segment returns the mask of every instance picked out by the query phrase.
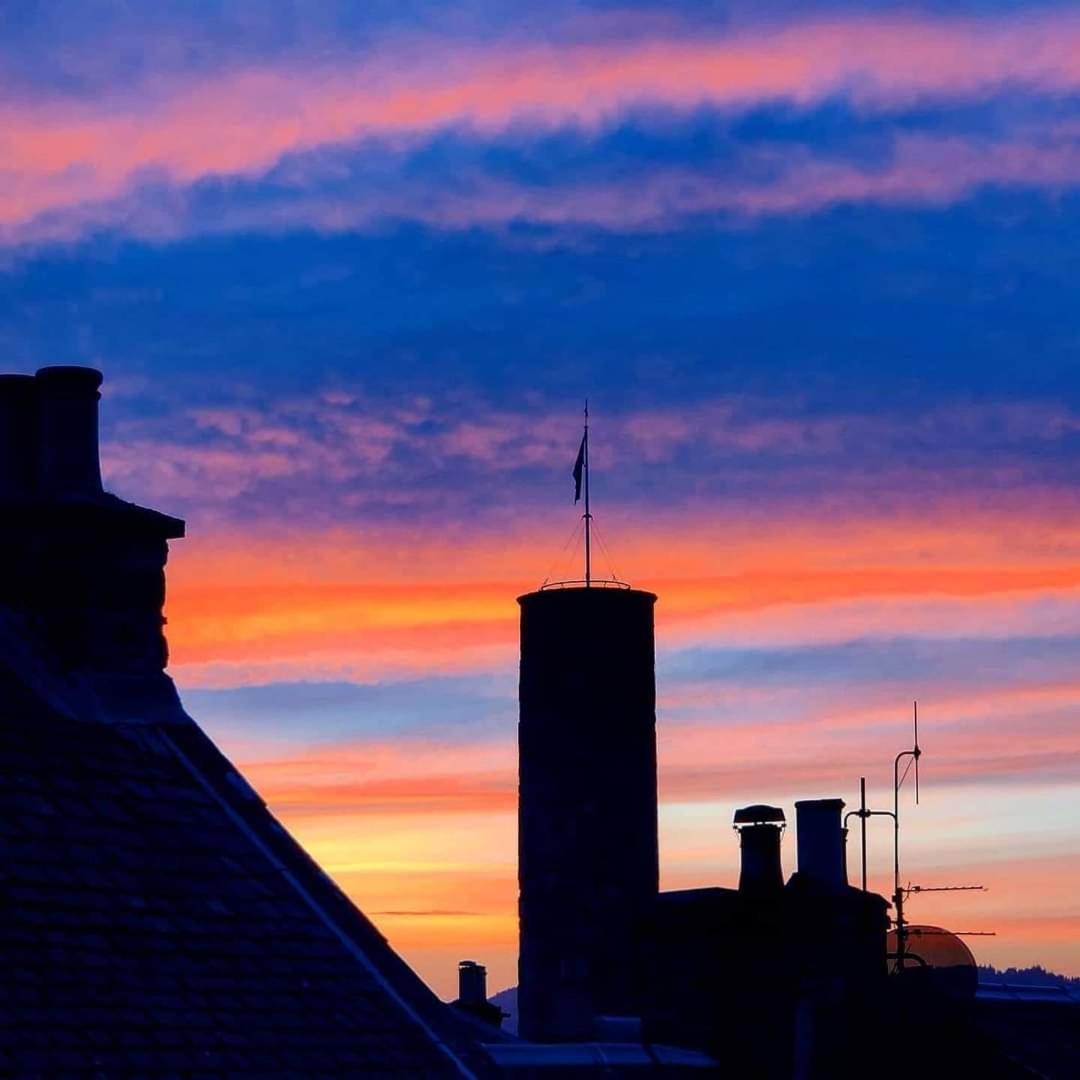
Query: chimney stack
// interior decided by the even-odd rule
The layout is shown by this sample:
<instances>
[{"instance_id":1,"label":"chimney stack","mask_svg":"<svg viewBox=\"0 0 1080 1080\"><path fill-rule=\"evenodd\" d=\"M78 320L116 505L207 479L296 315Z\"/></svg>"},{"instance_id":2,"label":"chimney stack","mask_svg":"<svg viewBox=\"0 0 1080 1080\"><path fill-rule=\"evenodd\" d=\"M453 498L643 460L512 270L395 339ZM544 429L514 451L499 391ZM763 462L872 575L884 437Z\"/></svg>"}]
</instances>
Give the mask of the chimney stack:
<instances>
[{"instance_id":1,"label":"chimney stack","mask_svg":"<svg viewBox=\"0 0 1080 1080\"><path fill-rule=\"evenodd\" d=\"M41 496L93 498L102 494L98 441L98 404L103 376L97 369L74 366L51 366L39 369L35 376L39 413L39 444L38 483Z\"/></svg>"},{"instance_id":2,"label":"chimney stack","mask_svg":"<svg viewBox=\"0 0 1080 1080\"><path fill-rule=\"evenodd\" d=\"M487 1005L486 967L472 960L464 960L459 962L459 992L458 999L460 1003L467 1006Z\"/></svg>"},{"instance_id":3,"label":"chimney stack","mask_svg":"<svg viewBox=\"0 0 1080 1080\"><path fill-rule=\"evenodd\" d=\"M0 374L0 501L20 501L33 497L36 479L38 446L36 388L33 376L17 374Z\"/></svg>"},{"instance_id":4,"label":"chimney stack","mask_svg":"<svg viewBox=\"0 0 1080 1080\"><path fill-rule=\"evenodd\" d=\"M137 707L145 714L155 700L169 710L176 707L175 689L160 677L167 661L163 612L168 541L184 535L184 522L103 492L98 445L98 404L102 373L87 367L52 366L41 368L35 376L0 375L0 503L4 504L4 529L0 539L0 606L33 614L32 631L40 636L57 665L81 671L126 687L116 708L128 708L137 679L145 693Z\"/></svg>"},{"instance_id":5,"label":"chimney stack","mask_svg":"<svg viewBox=\"0 0 1080 1080\"><path fill-rule=\"evenodd\" d=\"M843 799L828 799L796 801L797 829L798 871L800 875L823 891L838 892L847 887L845 837L842 823Z\"/></svg>"},{"instance_id":6,"label":"chimney stack","mask_svg":"<svg viewBox=\"0 0 1080 1080\"><path fill-rule=\"evenodd\" d=\"M786 819L782 808L758 804L736 810L734 817L734 827L740 836L741 862L739 891L758 895L780 891L783 887L783 876L781 863L780 842Z\"/></svg>"}]
</instances>

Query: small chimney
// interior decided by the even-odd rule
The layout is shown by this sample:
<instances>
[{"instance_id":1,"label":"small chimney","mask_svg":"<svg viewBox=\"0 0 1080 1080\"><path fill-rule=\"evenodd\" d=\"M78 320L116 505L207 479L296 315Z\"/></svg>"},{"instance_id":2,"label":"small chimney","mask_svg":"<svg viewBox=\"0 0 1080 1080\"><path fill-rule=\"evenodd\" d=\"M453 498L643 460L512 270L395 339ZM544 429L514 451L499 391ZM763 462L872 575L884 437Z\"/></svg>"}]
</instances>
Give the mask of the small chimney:
<instances>
[{"instance_id":1,"label":"small chimney","mask_svg":"<svg viewBox=\"0 0 1080 1080\"><path fill-rule=\"evenodd\" d=\"M18 374L0 374L0 501L19 501L33 496L36 478L38 445L35 380L32 376Z\"/></svg>"},{"instance_id":2,"label":"small chimney","mask_svg":"<svg viewBox=\"0 0 1080 1080\"><path fill-rule=\"evenodd\" d=\"M781 836L786 820L782 808L758 804L736 810L734 817L734 827L740 836L741 861L739 891L758 895L781 891L783 884L780 847Z\"/></svg>"},{"instance_id":3,"label":"small chimney","mask_svg":"<svg viewBox=\"0 0 1080 1080\"><path fill-rule=\"evenodd\" d=\"M486 976L486 967L472 960L464 960L459 963L459 993L458 1000L463 1005L468 1006L487 1005Z\"/></svg>"},{"instance_id":4,"label":"small chimney","mask_svg":"<svg viewBox=\"0 0 1080 1080\"><path fill-rule=\"evenodd\" d=\"M486 967L472 960L464 960L459 963L459 996L451 1005L488 1025L496 1029L500 1028L503 1020L507 1015L499 1006L487 1000Z\"/></svg>"},{"instance_id":5,"label":"small chimney","mask_svg":"<svg viewBox=\"0 0 1080 1080\"><path fill-rule=\"evenodd\" d=\"M40 435L40 456L38 466L39 491L44 496L71 496L91 498L102 494L98 439L98 412L99 390L103 377L100 371L89 367L67 366L50 366L38 370L35 377L38 392Z\"/></svg>"},{"instance_id":6,"label":"small chimney","mask_svg":"<svg viewBox=\"0 0 1080 1080\"><path fill-rule=\"evenodd\" d=\"M796 801L797 829L798 871L800 876L825 891L835 892L847 887L845 840L841 815L845 804L840 798Z\"/></svg>"}]
</instances>

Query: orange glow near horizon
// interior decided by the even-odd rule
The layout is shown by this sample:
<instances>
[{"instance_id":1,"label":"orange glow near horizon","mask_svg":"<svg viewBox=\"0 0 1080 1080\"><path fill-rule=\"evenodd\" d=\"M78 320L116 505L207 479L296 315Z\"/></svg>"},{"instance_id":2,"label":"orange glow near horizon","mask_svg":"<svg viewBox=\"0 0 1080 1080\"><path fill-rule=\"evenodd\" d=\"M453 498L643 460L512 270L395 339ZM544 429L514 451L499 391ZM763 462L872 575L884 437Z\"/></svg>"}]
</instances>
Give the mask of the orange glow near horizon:
<instances>
[{"instance_id":1,"label":"orange glow near horizon","mask_svg":"<svg viewBox=\"0 0 1080 1080\"><path fill-rule=\"evenodd\" d=\"M796 870L796 800L838 797L852 810L864 778L872 809L892 811L894 754L909 749L918 702L921 796L903 789L902 877L928 889L912 903L912 921L998 935L970 939L977 960L1080 975L1080 318L1073 279L1080 234L1080 0L668 3L256 3L25 3L0 42L0 335L0 503L30 531L11 548L1 630L19 674L43 692L30 645L109 665L109 693L139 700L112 667L161 662L163 613L168 692L251 783L268 808L439 995L452 996L460 959L487 964L492 991L517 982L520 600L547 586L582 584L588 507L592 579L654 594L660 887L735 886L740 863L733 811L757 803L785 808L784 875ZM611 702L639 689L640 660L596 629L580 642L552 640L549 663L570 648ZM588 776L574 746L596 715L570 725L559 746L591 798L611 798L630 722L620 712ZM43 584L36 532L67 520L80 569ZM893 831L870 814L870 887L893 893ZM27 560L48 595L39 619L18 576ZM68 387L29 375L45 365L84 367ZM172 517L162 606L160 518ZM974 883L986 893L931 893L932 886ZM56 693L80 706L77 670ZM604 836L612 861L633 842ZM73 614L55 612L69 584Z\"/></svg>"},{"instance_id":2,"label":"orange glow near horizon","mask_svg":"<svg viewBox=\"0 0 1080 1080\"><path fill-rule=\"evenodd\" d=\"M261 544L222 536L186 542L175 551L170 568L170 644L173 668L188 685L197 684L201 665L227 665L226 679L243 681L243 666L250 663L254 682L268 665L317 664L323 657L329 669L366 671L376 678L385 668L455 669L507 659L516 647L517 595L536 587L535 568L549 563L551 546L487 535L455 537L452 546L434 535L368 537L339 531L277 538ZM926 630L910 602L929 608L945 634L951 630L942 605L953 605L953 618L980 611L1008 621L1023 604L1070 594L1080 588L1080 529L1071 522L1046 521L1041 532L1017 533L1007 513L974 522L964 516L932 526L912 521L853 521L810 531L802 521L781 522L767 534L738 523L654 526L647 542L634 542L619 554L636 584L662 592L657 614L666 644L722 629L726 620L743 627L756 620L767 638L784 631L769 622L798 622L799 610L850 616L854 603L883 631ZM399 559L402 548L414 552L408 563Z\"/></svg>"},{"instance_id":3,"label":"orange glow near horizon","mask_svg":"<svg viewBox=\"0 0 1080 1080\"><path fill-rule=\"evenodd\" d=\"M763 533L753 521L704 522L698 527L654 525L647 541L631 541L619 557L634 579L658 592L658 648L664 654L722 645L795 647L898 636L1002 640L1014 635L1080 632L1080 525L1051 514L1018 530L1008 508L995 514L836 521L820 526L793 519ZM173 545L168 612L174 671L182 687L224 687L333 678L378 683L436 674L498 673L512 681L517 652L517 595L529 588L528 571L549 561L539 542L489 535L412 538L410 559L403 561L400 535L335 531L282 535L250 543L219 536ZM254 735L222 740L271 807L439 992L452 993L456 960L466 955L489 964L493 989L513 983L516 951L516 717L509 706L501 727L457 741L435 734L342 737L283 748ZM908 737L911 685L891 675L808 687L734 675L721 686L690 674L658 687L662 858L666 886L733 882L735 852L724 847L732 809L739 803L838 794L852 800L859 775L878 776ZM955 672L917 689L926 711L926 783L946 795L941 813L963 804L970 788L992 783L1003 798L1037 784L1052 799L1080 772L1080 684L1064 662L1058 669ZM990 806L985 825L958 820L947 827L967 844L947 871L951 879L968 863L992 881L993 903L966 911L924 900L927 921L990 925L1000 936L974 940L976 956L999 963L1041 963L1080 974L1073 892L1080 875L1075 859L1050 851L1029 868L1030 835L1005 835ZM912 875L944 852L941 838L925 843L912 837ZM974 865L991 835L1002 849L992 867ZM1033 798L1025 796L1021 818L1034 820ZM1026 890L1024 879L1042 881L1037 894Z\"/></svg>"}]
</instances>

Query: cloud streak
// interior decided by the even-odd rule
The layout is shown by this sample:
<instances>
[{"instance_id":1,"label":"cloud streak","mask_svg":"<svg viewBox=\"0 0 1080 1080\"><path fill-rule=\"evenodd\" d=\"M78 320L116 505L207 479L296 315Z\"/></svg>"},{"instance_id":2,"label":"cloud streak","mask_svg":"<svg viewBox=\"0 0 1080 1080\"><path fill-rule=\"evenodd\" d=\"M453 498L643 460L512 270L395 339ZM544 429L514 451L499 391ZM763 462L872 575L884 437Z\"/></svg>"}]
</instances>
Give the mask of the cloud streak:
<instances>
[{"instance_id":1,"label":"cloud streak","mask_svg":"<svg viewBox=\"0 0 1080 1080\"><path fill-rule=\"evenodd\" d=\"M391 402L339 388L261 404L206 404L161 418L130 417L115 424L104 447L104 469L112 489L133 498L151 500L220 527L228 519L280 518L283 506L307 520L327 525L352 518L374 521L475 519L511 508L527 513L532 490L550 504L556 463L572 456L577 435L574 424L542 405L517 410L429 397ZM603 417L604 435L592 456L598 469L609 475L607 499L619 502L638 493L620 479L665 470L669 498L769 494L777 503L796 496L811 483L835 500L857 499L868 485L879 500L884 490L955 496L969 490L1072 486L1071 447L1080 439L1080 414L1063 404L1037 401L943 404L914 414L846 410L812 411L794 402L734 396L675 406L631 409ZM855 454L861 462L858 473L839 466ZM483 501L478 491L502 491L502 499Z\"/></svg>"},{"instance_id":2,"label":"cloud streak","mask_svg":"<svg viewBox=\"0 0 1080 1080\"><path fill-rule=\"evenodd\" d=\"M512 131L541 133L567 126L594 133L631 111L656 107L683 112L707 107L730 111L779 100L803 108L840 98L857 111L873 113L928 101L969 101L987 97L1006 85L1044 94L1067 95L1080 91L1080 21L1061 10L1036 14L978 19L901 16L822 18L698 39L688 34L532 46L513 41L488 43L480 49L430 40L365 54L337 67L258 67L169 80L96 100L0 103L5 168L0 177L0 221L11 239L70 235L98 226L129 227L150 235L191 228L192 187L212 178L264 176L282 162L292 163L279 179L286 189L305 191L336 164L322 152L372 139L405 155L441 130L462 129L490 139ZM841 201L948 202L985 183L1068 186L1077 180L1077 152L1061 132L1057 139L1006 140L999 146L918 137L899 141L891 168L876 173L844 163L763 158L749 162L748 174L784 173L776 182L729 184L693 172L659 171L624 187L567 183L567 196L483 177L402 201L390 182L375 194L237 206L225 211L217 227L287 227L352 228L401 216L457 227L518 219L634 228L676 215L728 210L762 214L805 210Z\"/></svg>"},{"instance_id":3,"label":"cloud streak","mask_svg":"<svg viewBox=\"0 0 1080 1080\"><path fill-rule=\"evenodd\" d=\"M1080 19L1066 6L918 4L921 14L884 12L888 4L714 5L583 5L571 0L526 16L489 0L297 9L270 1L197 16L120 5L116 15L30 13L0 45L0 242L2 267L0 350L23 370L52 360L105 367L105 480L118 494L188 517L190 538L171 546L168 611L173 670L194 714L249 773L305 844L436 984L449 987L464 947L511 982L515 935L514 746L517 594L578 569L570 484L580 398L596 403L597 524L620 576L656 591L664 884L732 883L738 851L727 825L736 802L850 793L866 774L876 803L891 797L891 754L909 738L909 699L918 695L926 716L924 805L905 820L905 863L926 882L970 875L991 885L983 917L940 909L944 924L994 927L996 956L1076 964L1076 723L1080 702L1072 661L1080 635L1080 386L1073 374L1078 325L1070 286L1080 237Z\"/></svg>"},{"instance_id":4,"label":"cloud streak","mask_svg":"<svg viewBox=\"0 0 1080 1080\"><path fill-rule=\"evenodd\" d=\"M356 814L432 816L499 813L513 816L517 807L517 779L512 744L471 745L465 752L451 744L428 743L422 746L382 745L336 746L322 754L273 762L242 762L245 770L269 804L287 818L309 816L338 818ZM859 770L881 758L890 745L881 733L861 727L857 738L839 739L824 723L772 731L722 724L668 729L661 740L661 794L664 804L708 804L718 799L751 801L763 791L785 794L848 790ZM985 744L973 748L968 730L938 732L934 737L934 781L946 785L1042 783L1073 784L1080 761L1080 745L1068 717L1038 721L1027 726L1028 746L1015 747L1015 715L1011 715L995 730L979 725ZM1074 685L1061 697L1071 710L1080 698L1080 692ZM477 764L476 758L500 757L499 768L485 769ZM445 774L443 759L457 762L453 776ZM404 774L401 758L406 752L411 759ZM898 734L895 719L888 734Z\"/></svg>"},{"instance_id":5,"label":"cloud streak","mask_svg":"<svg viewBox=\"0 0 1080 1080\"><path fill-rule=\"evenodd\" d=\"M879 205L937 208L959 202L985 188L1031 189L1051 196L1080 186L1080 147L1074 131L1039 129L1014 133L1007 141L951 136L909 136L896 138L886 162L865 163L788 147L757 148L741 154L730 173L686 167L643 167L633 176L601 181L581 181L571 177L553 185L509 181L477 173L461 177L455 189L414 190L390 188L336 195L316 191L261 205L236 205L198 223L196 211L176 217L177 232L314 229L326 233L361 231L389 223L416 222L442 229L499 228L512 225L591 228L614 231L662 231L685 224L688 219L718 216L740 219L813 213L837 206ZM121 214L143 234L154 236L163 217L160 205L125 204ZM115 224L116 217L107 209L91 212L90 224ZM78 217L60 224L60 233L77 234L87 224Z\"/></svg>"}]
</instances>

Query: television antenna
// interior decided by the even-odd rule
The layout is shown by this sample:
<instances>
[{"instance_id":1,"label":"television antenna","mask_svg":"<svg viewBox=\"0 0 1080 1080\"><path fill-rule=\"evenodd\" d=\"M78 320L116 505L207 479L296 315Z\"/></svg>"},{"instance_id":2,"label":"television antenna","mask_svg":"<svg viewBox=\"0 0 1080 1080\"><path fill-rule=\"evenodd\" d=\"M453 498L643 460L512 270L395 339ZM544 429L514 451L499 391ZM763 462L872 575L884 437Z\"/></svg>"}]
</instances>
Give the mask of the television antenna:
<instances>
[{"instance_id":1,"label":"television antenna","mask_svg":"<svg viewBox=\"0 0 1080 1080\"><path fill-rule=\"evenodd\" d=\"M909 958L919 965L922 961L909 950L909 924L905 914L905 904L909 898L929 892L953 892L986 891L983 885L957 885L931 886L902 884L900 869L900 792L910 772L914 772L915 804L920 801L919 763L922 753L919 741L918 704L916 700L913 704L913 739L911 747L900 752L894 757L894 797L892 810L874 810L867 806L865 777L860 778L860 804L857 810L849 811L844 818L845 828L850 817L859 817L861 833L861 888L867 892L867 823L872 816L890 817L893 822L894 853L893 866L893 894L896 952L889 957L895 960L895 971L902 971ZM993 931L964 931L955 936L995 936ZM901 766L906 760L907 764L901 773Z\"/></svg>"}]
</instances>

